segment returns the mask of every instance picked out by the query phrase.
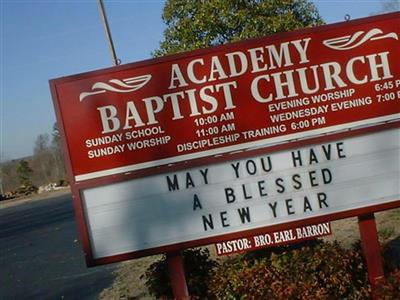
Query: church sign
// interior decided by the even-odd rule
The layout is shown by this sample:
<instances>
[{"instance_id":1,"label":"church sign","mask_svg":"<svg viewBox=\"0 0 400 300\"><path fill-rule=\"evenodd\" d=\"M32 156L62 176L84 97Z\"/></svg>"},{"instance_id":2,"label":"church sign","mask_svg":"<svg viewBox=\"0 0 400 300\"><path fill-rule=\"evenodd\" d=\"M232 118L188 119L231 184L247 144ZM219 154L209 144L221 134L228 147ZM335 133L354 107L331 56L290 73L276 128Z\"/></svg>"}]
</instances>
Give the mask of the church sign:
<instances>
[{"instance_id":1,"label":"church sign","mask_svg":"<svg viewBox=\"0 0 400 300\"><path fill-rule=\"evenodd\" d=\"M400 65L398 59L400 51L400 12L385 15L269 36L115 67L51 80L51 88L74 198L76 216L88 264L94 265L213 243L229 241L327 222L336 219L399 206L399 183Z\"/></svg>"}]
</instances>

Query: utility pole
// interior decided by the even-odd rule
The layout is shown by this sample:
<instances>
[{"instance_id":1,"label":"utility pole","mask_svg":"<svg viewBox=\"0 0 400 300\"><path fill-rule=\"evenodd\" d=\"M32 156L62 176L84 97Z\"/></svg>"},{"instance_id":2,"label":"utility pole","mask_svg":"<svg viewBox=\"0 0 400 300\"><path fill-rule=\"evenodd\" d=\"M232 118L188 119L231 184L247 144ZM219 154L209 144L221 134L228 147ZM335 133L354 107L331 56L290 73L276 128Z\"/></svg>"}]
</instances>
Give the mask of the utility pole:
<instances>
[{"instance_id":1,"label":"utility pole","mask_svg":"<svg viewBox=\"0 0 400 300\"><path fill-rule=\"evenodd\" d=\"M116 66L120 64L120 60L117 57L114 45L112 38L111 33L108 22L104 6L103 0L98 0L98 2L100 14L106 35L106 37L108 42L111 55L114 66Z\"/></svg>"}]
</instances>

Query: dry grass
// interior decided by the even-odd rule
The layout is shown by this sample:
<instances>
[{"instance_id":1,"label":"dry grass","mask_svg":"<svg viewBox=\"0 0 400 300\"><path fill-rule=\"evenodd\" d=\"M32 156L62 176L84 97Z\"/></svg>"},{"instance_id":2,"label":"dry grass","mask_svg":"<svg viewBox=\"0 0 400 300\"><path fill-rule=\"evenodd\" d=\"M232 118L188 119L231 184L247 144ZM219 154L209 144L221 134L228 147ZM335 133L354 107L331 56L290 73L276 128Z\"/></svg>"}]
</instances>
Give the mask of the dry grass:
<instances>
[{"instance_id":1,"label":"dry grass","mask_svg":"<svg viewBox=\"0 0 400 300\"><path fill-rule=\"evenodd\" d=\"M128 300L139 299L143 300L147 300L154 299L148 294L147 290L141 277L150 264L160 258L160 256L153 256L129 261L122 262L119 266L115 273L116 276L112 286L102 291L98 299L107 300L115 299Z\"/></svg>"}]
</instances>

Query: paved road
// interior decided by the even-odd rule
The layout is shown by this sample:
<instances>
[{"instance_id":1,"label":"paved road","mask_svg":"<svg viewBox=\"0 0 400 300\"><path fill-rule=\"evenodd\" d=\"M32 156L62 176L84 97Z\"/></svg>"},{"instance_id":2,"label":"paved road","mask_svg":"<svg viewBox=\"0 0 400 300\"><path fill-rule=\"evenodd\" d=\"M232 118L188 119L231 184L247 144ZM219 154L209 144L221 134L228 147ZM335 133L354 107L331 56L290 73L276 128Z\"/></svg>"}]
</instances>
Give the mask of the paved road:
<instances>
[{"instance_id":1,"label":"paved road","mask_svg":"<svg viewBox=\"0 0 400 300\"><path fill-rule=\"evenodd\" d=\"M77 234L72 205L71 195L66 195L27 203L12 207L0 209L0 300L19 299L97 299L98 294L112 283L112 272L117 266L113 265L91 268L86 267Z\"/></svg>"}]
</instances>

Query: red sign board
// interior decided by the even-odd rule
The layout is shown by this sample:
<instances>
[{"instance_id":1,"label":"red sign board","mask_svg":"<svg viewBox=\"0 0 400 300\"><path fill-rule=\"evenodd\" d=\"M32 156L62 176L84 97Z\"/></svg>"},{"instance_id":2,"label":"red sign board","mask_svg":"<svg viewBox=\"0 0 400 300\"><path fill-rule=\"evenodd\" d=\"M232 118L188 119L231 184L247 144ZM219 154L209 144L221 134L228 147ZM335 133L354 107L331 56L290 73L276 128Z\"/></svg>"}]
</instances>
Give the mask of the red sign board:
<instances>
[{"instance_id":1,"label":"red sign board","mask_svg":"<svg viewBox=\"0 0 400 300\"><path fill-rule=\"evenodd\" d=\"M294 32L286 33L116 67L52 80L51 86L59 122L62 126L74 181L79 181L228 153L235 151L275 145L289 140L312 137L345 129L357 128L398 119L400 111L400 65L398 61L400 50L400 12L386 15Z\"/></svg>"}]
</instances>

